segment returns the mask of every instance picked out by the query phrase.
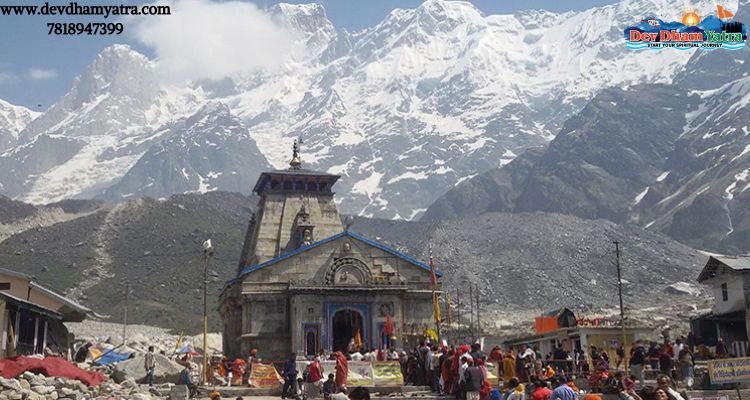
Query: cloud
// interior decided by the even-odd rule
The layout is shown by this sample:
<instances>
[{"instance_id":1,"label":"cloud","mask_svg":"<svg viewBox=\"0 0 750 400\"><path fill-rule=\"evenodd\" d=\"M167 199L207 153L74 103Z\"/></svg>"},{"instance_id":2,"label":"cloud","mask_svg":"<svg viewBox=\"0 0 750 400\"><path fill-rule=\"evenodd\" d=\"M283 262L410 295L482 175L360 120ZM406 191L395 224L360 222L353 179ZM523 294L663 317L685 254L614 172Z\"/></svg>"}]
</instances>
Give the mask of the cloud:
<instances>
[{"instance_id":1,"label":"cloud","mask_svg":"<svg viewBox=\"0 0 750 400\"><path fill-rule=\"evenodd\" d=\"M55 78L59 75L55 69L48 69L32 67L28 69L28 74L31 79L36 80L45 80Z\"/></svg>"},{"instance_id":2,"label":"cloud","mask_svg":"<svg viewBox=\"0 0 750 400\"><path fill-rule=\"evenodd\" d=\"M208 0L175 0L171 6L171 15L131 18L127 20L129 30L138 41L154 50L160 72L170 78L180 80L215 80L263 70L269 70L280 67L296 50L294 36L273 21L270 15L250 3L235 1L216 2Z\"/></svg>"}]
</instances>

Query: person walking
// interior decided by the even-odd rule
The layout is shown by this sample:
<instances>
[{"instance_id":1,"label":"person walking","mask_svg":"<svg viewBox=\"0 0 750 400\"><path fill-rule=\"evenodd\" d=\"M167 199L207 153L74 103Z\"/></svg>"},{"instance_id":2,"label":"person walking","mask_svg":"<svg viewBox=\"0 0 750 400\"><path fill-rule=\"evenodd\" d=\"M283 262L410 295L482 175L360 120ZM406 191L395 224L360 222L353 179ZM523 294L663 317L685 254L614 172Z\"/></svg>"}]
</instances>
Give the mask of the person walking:
<instances>
[{"instance_id":1,"label":"person walking","mask_svg":"<svg viewBox=\"0 0 750 400\"><path fill-rule=\"evenodd\" d=\"M324 382L324 369L320 362L317 358L314 358L310 366L310 370L309 379L312 385L314 393L309 397L313 398L318 396L322 391L323 386Z\"/></svg>"},{"instance_id":2,"label":"person walking","mask_svg":"<svg viewBox=\"0 0 750 400\"><path fill-rule=\"evenodd\" d=\"M659 370L659 358L660 352L658 347L655 342L651 342L649 348L647 352L647 359L649 363L652 370L655 371Z\"/></svg>"},{"instance_id":3,"label":"person walking","mask_svg":"<svg viewBox=\"0 0 750 400\"><path fill-rule=\"evenodd\" d=\"M466 394L466 400L480 400L480 393L483 385L482 370L475 364L471 358L467 358L467 362L468 366L464 373L464 390Z\"/></svg>"},{"instance_id":4,"label":"person walking","mask_svg":"<svg viewBox=\"0 0 750 400\"><path fill-rule=\"evenodd\" d=\"M688 346L683 346L683 347L678 356L678 361L683 381L689 390L691 390L693 386L694 382L694 357L692 352Z\"/></svg>"},{"instance_id":5,"label":"person walking","mask_svg":"<svg viewBox=\"0 0 750 400\"><path fill-rule=\"evenodd\" d=\"M630 369L632 374L637 378L639 386L638 389L643 389L645 385L644 369L646 361L646 352L644 347L640 341L638 341L633 348L630 361Z\"/></svg>"},{"instance_id":6,"label":"person walking","mask_svg":"<svg viewBox=\"0 0 750 400\"><path fill-rule=\"evenodd\" d=\"M283 374L284 384L282 390L281 398L286 399L287 397L292 398L296 398L296 392L297 376L298 372L296 366L296 354L292 352L289 358L285 363L283 370Z\"/></svg>"},{"instance_id":7,"label":"person walking","mask_svg":"<svg viewBox=\"0 0 750 400\"><path fill-rule=\"evenodd\" d=\"M336 360L335 369L335 380L338 392L346 392L346 386L348 375L348 363L346 358L341 351L337 351L331 356Z\"/></svg>"},{"instance_id":8,"label":"person walking","mask_svg":"<svg viewBox=\"0 0 750 400\"><path fill-rule=\"evenodd\" d=\"M671 376L672 370L674 366L674 363L671 355L666 348L661 350L659 357L659 369L662 375Z\"/></svg>"},{"instance_id":9,"label":"person walking","mask_svg":"<svg viewBox=\"0 0 750 400\"><path fill-rule=\"evenodd\" d=\"M147 352L144 357L144 367L146 371L146 382L149 386L153 386L153 383L156 363L155 360L154 350L154 346L149 346Z\"/></svg>"}]
</instances>

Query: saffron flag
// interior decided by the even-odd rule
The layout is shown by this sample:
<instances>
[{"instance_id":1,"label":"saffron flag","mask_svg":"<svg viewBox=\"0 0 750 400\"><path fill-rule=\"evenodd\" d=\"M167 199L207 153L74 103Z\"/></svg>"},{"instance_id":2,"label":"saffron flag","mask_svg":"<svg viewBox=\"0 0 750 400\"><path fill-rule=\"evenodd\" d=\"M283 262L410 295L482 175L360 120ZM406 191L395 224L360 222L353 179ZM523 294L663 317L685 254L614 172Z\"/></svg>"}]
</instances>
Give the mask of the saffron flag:
<instances>
[{"instance_id":1,"label":"saffron flag","mask_svg":"<svg viewBox=\"0 0 750 400\"><path fill-rule=\"evenodd\" d=\"M179 350L181 348L183 336L183 334L181 331L180 335L179 335L175 345L175 351Z\"/></svg>"},{"instance_id":2,"label":"saffron flag","mask_svg":"<svg viewBox=\"0 0 750 400\"><path fill-rule=\"evenodd\" d=\"M449 325L452 323L452 318L451 305L452 305L450 293L447 293L446 302L447 317L447 321Z\"/></svg>"},{"instance_id":3,"label":"saffron flag","mask_svg":"<svg viewBox=\"0 0 750 400\"><path fill-rule=\"evenodd\" d=\"M359 328L356 330L355 341L356 345L358 349L362 348L362 341L360 329Z\"/></svg>"}]
</instances>

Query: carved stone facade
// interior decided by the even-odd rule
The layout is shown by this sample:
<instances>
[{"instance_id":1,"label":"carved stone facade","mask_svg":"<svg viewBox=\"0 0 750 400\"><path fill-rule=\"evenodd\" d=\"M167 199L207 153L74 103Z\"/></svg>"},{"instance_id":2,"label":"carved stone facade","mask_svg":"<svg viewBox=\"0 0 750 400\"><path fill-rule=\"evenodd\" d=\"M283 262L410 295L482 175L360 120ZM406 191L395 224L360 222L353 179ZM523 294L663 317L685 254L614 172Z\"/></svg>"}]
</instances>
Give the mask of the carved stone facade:
<instances>
[{"instance_id":1,"label":"carved stone facade","mask_svg":"<svg viewBox=\"0 0 750 400\"><path fill-rule=\"evenodd\" d=\"M332 350L344 347L353 341L367 348L375 348L391 345L401 346L420 339L425 330L434 326L430 267L402 253L343 228L330 188L339 176L302 170L296 150L291 169L262 173L255 190L261 197L257 211L250 223L236 278L228 282L221 295L219 309L224 325L224 353L233 356L245 356L255 347L263 358L285 358L290 352L313 354L322 349ZM385 335L384 328L389 314L396 330L393 335Z\"/></svg>"}]
</instances>

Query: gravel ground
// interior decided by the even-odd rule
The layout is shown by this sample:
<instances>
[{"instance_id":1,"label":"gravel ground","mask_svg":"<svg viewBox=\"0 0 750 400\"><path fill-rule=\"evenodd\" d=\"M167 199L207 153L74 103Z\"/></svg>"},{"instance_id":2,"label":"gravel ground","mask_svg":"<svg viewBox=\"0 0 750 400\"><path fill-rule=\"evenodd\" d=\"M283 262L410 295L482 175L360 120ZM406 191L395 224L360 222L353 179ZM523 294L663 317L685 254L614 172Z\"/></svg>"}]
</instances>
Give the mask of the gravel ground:
<instances>
[{"instance_id":1,"label":"gravel ground","mask_svg":"<svg viewBox=\"0 0 750 400\"><path fill-rule=\"evenodd\" d=\"M137 352L146 352L149 345L153 345L157 352L162 351L169 353L175 350L175 345L180 335L164 328L142 325L128 325L126 329L127 347ZM76 340L89 341L96 343L104 342L118 345L122 343L123 325L89 319L79 323L66 323L69 331L75 335ZM212 353L220 353L222 346L222 338L220 333L209 333L208 339L209 349ZM202 333L192 335L185 334L182 344L191 344L197 350L202 349Z\"/></svg>"}]
</instances>

